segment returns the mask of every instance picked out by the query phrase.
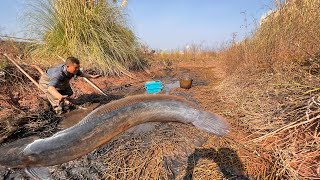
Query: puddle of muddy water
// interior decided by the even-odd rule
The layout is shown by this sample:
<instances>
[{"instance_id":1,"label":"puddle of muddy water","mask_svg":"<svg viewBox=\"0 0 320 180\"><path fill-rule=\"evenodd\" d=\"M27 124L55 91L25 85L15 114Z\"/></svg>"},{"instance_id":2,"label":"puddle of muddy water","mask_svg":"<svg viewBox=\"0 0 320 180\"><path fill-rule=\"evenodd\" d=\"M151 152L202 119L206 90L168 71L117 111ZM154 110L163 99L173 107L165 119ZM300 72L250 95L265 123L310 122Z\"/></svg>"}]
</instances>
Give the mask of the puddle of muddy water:
<instances>
[{"instance_id":1,"label":"puddle of muddy water","mask_svg":"<svg viewBox=\"0 0 320 180\"><path fill-rule=\"evenodd\" d=\"M174 81L170 82L164 83L164 86L163 91L167 94L169 94L173 89L181 87L180 86L180 82L178 81Z\"/></svg>"}]
</instances>

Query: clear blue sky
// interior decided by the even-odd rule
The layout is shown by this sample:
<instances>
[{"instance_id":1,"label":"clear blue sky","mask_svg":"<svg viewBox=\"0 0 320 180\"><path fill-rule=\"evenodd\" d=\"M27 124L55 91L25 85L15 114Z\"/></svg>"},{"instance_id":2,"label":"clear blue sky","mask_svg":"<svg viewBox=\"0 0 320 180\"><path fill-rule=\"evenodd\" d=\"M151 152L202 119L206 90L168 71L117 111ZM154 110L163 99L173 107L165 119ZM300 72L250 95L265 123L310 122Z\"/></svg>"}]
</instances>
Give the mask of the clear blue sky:
<instances>
[{"instance_id":1,"label":"clear blue sky","mask_svg":"<svg viewBox=\"0 0 320 180\"><path fill-rule=\"evenodd\" d=\"M232 33L236 32L239 40L245 33L245 21L244 15L240 12L246 12L249 26L247 30L250 31L253 27L253 19L256 18L259 23L260 16L271 8L271 0L181 0L128 0L129 2L126 11L128 15L129 23L132 28L141 41L153 48L158 49L171 49L182 48L186 45L191 43L198 44L202 43L205 46L214 46L224 41L231 39ZM24 36L26 30L22 26L21 18L26 0L1 0L0 11L0 33L15 36Z\"/></svg>"}]
</instances>

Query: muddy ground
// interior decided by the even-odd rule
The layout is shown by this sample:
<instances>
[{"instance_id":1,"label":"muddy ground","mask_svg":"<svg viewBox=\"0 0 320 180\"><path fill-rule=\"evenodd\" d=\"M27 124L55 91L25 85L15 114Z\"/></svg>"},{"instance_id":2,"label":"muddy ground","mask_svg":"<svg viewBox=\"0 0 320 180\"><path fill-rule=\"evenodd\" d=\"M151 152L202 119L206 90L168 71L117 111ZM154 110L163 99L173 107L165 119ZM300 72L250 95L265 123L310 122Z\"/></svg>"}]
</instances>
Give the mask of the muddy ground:
<instances>
[{"instance_id":1,"label":"muddy ground","mask_svg":"<svg viewBox=\"0 0 320 180\"><path fill-rule=\"evenodd\" d=\"M144 87L144 82L152 80L160 80L167 86L161 93L177 95L195 103L202 109L219 114L227 118L232 126L232 132L226 137L217 137L206 133L187 125L172 123L167 124L151 123L132 128L109 143L99 148L82 158L60 165L49 167L53 179L255 179L267 171L268 165L268 157L257 147L247 147L242 144L246 138L245 130L239 129L235 126L236 118L222 113L228 108L232 111L233 105L224 103L215 88L219 83L221 76L215 67L214 62L187 62L189 63L157 64L151 67L148 73L144 71L134 73L135 79L124 77L102 77L93 81L107 93L107 97L99 94L81 79L72 82L74 93L73 97L77 105L87 108L87 110L77 109L61 116L55 115L46 101L40 98L41 92L34 88L29 91L21 92L14 88L9 96L14 100L11 105L9 100L0 103L1 124L2 128L1 135L1 144L9 143L21 138L31 136L47 137L76 123L98 106L127 96L146 93ZM10 169L0 166L0 179L29 179L23 169ZM177 87L177 81L181 78L189 75L193 80L193 87L188 90ZM38 79L39 74L30 68L33 73L34 78ZM27 86L34 86L25 79L23 79ZM14 72L14 66L10 69ZM7 91L11 89L7 86Z\"/></svg>"}]
</instances>

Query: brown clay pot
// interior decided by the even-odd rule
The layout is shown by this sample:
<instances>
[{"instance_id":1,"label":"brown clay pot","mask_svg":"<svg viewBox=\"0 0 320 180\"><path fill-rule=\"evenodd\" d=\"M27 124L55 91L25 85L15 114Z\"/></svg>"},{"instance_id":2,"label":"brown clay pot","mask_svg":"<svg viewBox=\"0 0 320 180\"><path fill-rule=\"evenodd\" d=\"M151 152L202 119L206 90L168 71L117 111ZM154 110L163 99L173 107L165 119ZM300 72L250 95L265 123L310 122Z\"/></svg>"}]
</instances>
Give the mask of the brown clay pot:
<instances>
[{"instance_id":1,"label":"brown clay pot","mask_svg":"<svg viewBox=\"0 0 320 180\"><path fill-rule=\"evenodd\" d=\"M181 79L180 82L180 87L186 89L190 89L192 85L192 81L194 80L191 79Z\"/></svg>"}]
</instances>

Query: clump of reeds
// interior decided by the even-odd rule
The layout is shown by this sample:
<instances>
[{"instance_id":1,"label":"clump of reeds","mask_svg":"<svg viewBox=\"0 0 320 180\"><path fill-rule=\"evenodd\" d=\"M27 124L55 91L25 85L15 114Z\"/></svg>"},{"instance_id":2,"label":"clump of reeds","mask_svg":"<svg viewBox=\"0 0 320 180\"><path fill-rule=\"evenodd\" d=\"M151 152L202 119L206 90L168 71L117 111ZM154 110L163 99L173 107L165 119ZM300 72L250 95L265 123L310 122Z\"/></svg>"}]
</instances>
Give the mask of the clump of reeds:
<instances>
[{"instance_id":1,"label":"clump of reeds","mask_svg":"<svg viewBox=\"0 0 320 180\"><path fill-rule=\"evenodd\" d=\"M137 55L137 43L136 38L132 31L128 28L126 20L121 9L110 2L102 0L89 1L79 0L71 0L67 1L57 0L38 0L31 3L30 7L27 13L29 22L28 26L31 28L33 35L41 39L41 43L37 44L32 54L34 59L41 59L44 64L52 64L53 59L56 59L56 55L65 56L77 56L85 66L89 68L93 68L105 74L116 74L127 73L130 68L137 68L141 67L141 63Z\"/></svg>"}]
</instances>

